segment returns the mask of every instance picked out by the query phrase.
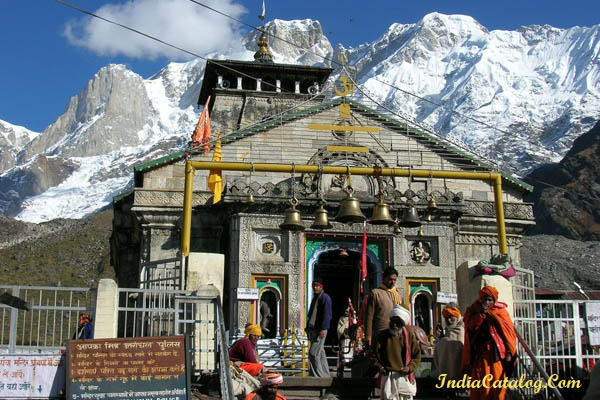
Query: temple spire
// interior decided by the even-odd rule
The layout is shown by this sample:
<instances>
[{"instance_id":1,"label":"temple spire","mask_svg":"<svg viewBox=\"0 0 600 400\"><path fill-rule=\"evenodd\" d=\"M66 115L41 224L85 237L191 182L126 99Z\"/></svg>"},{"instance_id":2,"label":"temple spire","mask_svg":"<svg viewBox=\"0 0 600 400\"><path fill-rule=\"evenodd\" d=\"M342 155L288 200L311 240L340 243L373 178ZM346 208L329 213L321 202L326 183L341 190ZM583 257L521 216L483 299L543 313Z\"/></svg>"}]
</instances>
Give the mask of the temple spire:
<instances>
[{"instance_id":1,"label":"temple spire","mask_svg":"<svg viewBox=\"0 0 600 400\"><path fill-rule=\"evenodd\" d=\"M265 1L263 0L262 5L262 9L261 13L258 17L263 24L262 32L257 43L258 47L258 51L254 54L254 58L256 62L263 63L273 63L272 56L268 48L268 42L267 38L265 34L264 25L265 15L266 17Z\"/></svg>"},{"instance_id":2,"label":"temple spire","mask_svg":"<svg viewBox=\"0 0 600 400\"><path fill-rule=\"evenodd\" d=\"M265 63L273 63L273 59L271 54L268 48L268 42L266 36L263 31L257 43L259 50L254 54L254 58L256 62Z\"/></svg>"}]
</instances>

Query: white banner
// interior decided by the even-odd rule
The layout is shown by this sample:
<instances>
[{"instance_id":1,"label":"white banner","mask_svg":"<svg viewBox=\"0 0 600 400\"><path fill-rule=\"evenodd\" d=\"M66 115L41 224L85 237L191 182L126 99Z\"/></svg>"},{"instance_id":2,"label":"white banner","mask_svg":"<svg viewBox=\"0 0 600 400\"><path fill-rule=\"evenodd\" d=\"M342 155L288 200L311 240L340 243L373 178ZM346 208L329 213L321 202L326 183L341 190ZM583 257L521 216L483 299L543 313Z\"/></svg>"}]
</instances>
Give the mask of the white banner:
<instances>
[{"instance_id":1,"label":"white banner","mask_svg":"<svg viewBox=\"0 0 600 400\"><path fill-rule=\"evenodd\" d=\"M60 392L64 393L65 385L65 371L64 362L60 356L54 355L0 355L0 398L4 399L9 398L21 398L34 399L39 398L46 399L59 397Z\"/></svg>"},{"instance_id":2,"label":"white banner","mask_svg":"<svg viewBox=\"0 0 600 400\"><path fill-rule=\"evenodd\" d=\"M586 312L588 333L591 346L596 346L600 345L600 302L585 302Z\"/></svg>"},{"instance_id":3,"label":"white banner","mask_svg":"<svg viewBox=\"0 0 600 400\"><path fill-rule=\"evenodd\" d=\"M237 299L240 300L256 300L258 299L259 289L257 288L237 288Z\"/></svg>"},{"instance_id":4,"label":"white banner","mask_svg":"<svg viewBox=\"0 0 600 400\"><path fill-rule=\"evenodd\" d=\"M437 292L437 303L441 303L446 304L452 302L457 302L457 294L455 293L441 292Z\"/></svg>"}]
</instances>

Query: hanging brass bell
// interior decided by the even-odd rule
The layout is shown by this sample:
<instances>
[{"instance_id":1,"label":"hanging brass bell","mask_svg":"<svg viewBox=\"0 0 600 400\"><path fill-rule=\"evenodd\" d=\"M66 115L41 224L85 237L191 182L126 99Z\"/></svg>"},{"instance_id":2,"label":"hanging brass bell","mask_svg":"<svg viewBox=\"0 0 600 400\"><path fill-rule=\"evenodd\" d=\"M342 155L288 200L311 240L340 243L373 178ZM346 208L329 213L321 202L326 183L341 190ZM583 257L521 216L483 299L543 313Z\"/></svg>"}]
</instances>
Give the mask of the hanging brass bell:
<instances>
[{"instance_id":1,"label":"hanging brass bell","mask_svg":"<svg viewBox=\"0 0 600 400\"><path fill-rule=\"evenodd\" d=\"M384 202L383 198L379 198L378 203L374 206L373 211L372 218L368 222L375 225L386 225L390 226L395 224L395 223L390 214L390 209L389 205Z\"/></svg>"},{"instance_id":2,"label":"hanging brass bell","mask_svg":"<svg viewBox=\"0 0 600 400\"><path fill-rule=\"evenodd\" d=\"M342 200L340 204L340 208L335 218L335 221L348 224L357 223L363 223L366 219L360 208L360 203L358 199L352 196L352 190L347 191L347 192L347 197Z\"/></svg>"},{"instance_id":3,"label":"hanging brass bell","mask_svg":"<svg viewBox=\"0 0 600 400\"><path fill-rule=\"evenodd\" d=\"M422 228L423 227L419 227L418 233L416 234L420 237L423 237L424 236L424 232Z\"/></svg>"},{"instance_id":4,"label":"hanging brass bell","mask_svg":"<svg viewBox=\"0 0 600 400\"><path fill-rule=\"evenodd\" d=\"M402 230L397 220L394 224L393 234L397 236L402 234Z\"/></svg>"},{"instance_id":5,"label":"hanging brass bell","mask_svg":"<svg viewBox=\"0 0 600 400\"><path fill-rule=\"evenodd\" d=\"M428 211L425 215L424 220L424 221L428 223L432 221L432 216L431 212Z\"/></svg>"},{"instance_id":6,"label":"hanging brass bell","mask_svg":"<svg viewBox=\"0 0 600 400\"><path fill-rule=\"evenodd\" d=\"M421 226L421 222L419 218L418 212L414 206L410 206L410 207L404 210L402 221L400 222L400 226L410 228L419 227Z\"/></svg>"},{"instance_id":7,"label":"hanging brass bell","mask_svg":"<svg viewBox=\"0 0 600 400\"><path fill-rule=\"evenodd\" d=\"M298 231L303 231L305 228L302 223L301 214L296 208L297 201L295 202L291 202L291 206L284 211L284 222L278 226L283 230Z\"/></svg>"},{"instance_id":8,"label":"hanging brass bell","mask_svg":"<svg viewBox=\"0 0 600 400\"><path fill-rule=\"evenodd\" d=\"M431 212L434 212L438 210L438 206L437 205L434 197L432 195L431 198L429 200L427 209Z\"/></svg>"},{"instance_id":9,"label":"hanging brass bell","mask_svg":"<svg viewBox=\"0 0 600 400\"><path fill-rule=\"evenodd\" d=\"M249 205L251 205L255 204L255 200L253 195L254 194L250 192L246 197L245 203Z\"/></svg>"},{"instance_id":10,"label":"hanging brass bell","mask_svg":"<svg viewBox=\"0 0 600 400\"><path fill-rule=\"evenodd\" d=\"M332 225L329 223L327 210L321 204L319 208L314 212L314 219L313 223L310 228L313 229L320 229L318 230L327 229L331 229Z\"/></svg>"}]
</instances>

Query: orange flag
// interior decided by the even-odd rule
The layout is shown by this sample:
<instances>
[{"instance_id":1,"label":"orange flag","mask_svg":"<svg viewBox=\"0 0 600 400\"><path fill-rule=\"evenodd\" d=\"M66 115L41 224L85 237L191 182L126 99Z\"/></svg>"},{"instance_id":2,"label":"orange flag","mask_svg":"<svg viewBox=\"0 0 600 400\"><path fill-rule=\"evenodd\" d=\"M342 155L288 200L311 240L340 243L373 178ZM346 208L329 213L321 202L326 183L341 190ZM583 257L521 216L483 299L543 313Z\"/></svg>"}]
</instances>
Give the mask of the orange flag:
<instances>
[{"instance_id":1,"label":"orange flag","mask_svg":"<svg viewBox=\"0 0 600 400\"><path fill-rule=\"evenodd\" d=\"M210 100L210 96L209 96L203 109L199 120L192 136L192 145L195 149L201 143L202 145L203 153L210 152L210 139L211 135L210 124L210 119L208 111L208 107Z\"/></svg>"},{"instance_id":2,"label":"orange flag","mask_svg":"<svg viewBox=\"0 0 600 400\"><path fill-rule=\"evenodd\" d=\"M223 180L221 174L221 170L210 170L208 179L207 184L208 188L213 192L213 205L221 200L222 184ZM222 161L221 142L221 135L222 134L218 133L218 139L216 143L215 143L212 161Z\"/></svg>"}]
</instances>

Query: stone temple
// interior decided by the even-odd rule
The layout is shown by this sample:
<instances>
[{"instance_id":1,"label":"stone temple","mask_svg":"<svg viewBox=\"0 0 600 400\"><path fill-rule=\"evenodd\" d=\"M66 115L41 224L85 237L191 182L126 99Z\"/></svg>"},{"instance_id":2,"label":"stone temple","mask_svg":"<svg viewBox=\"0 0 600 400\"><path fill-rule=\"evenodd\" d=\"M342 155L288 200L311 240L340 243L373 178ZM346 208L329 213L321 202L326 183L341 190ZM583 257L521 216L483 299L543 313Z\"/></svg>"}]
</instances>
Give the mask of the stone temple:
<instances>
[{"instance_id":1,"label":"stone temple","mask_svg":"<svg viewBox=\"0 0 600 400\"><path fill-rule=\"evenodd\" d=\"M272 63L266 44L261 42L254 61L208 60L198 101L199 105L209 104L213 142L221 131L222 161L250 164L250 171L223 171L222 201L213 204L213 194L207 187L208 170L194 171L189 257L181 254L185 168L186 160L212 161L214 152L202 153L201 148L177 152L134 167L134 189L114 199L114 227L111 247L120 287L149 286L148 269L152 262L162 262L184 276L183 285L191 279L187 271L200 271L199 282L214 285L221 293L226 320L231 331L242 329L249 322L262 324L267 337L278 337L287 328L304 326L311 297L311 281L319 276L333 301L333 325L344 312L350 300L357 310L366 294L381 283L383 269L393 267L399 271L397 285L406 304L412 309L413 323L430 333L440 320L443 303L457 297L463 312L481 285L469 277L472 264L499 254L494 193L489 181L414 176L402 177L371 175L284 173L254 171L252 165L260 163L302 165L397 168L407 170L496 172L494 166L430 132L387 111L379 104L354 98L351 71L341 72L330 68ZM506 173L502 177L502 196L508 252L515 267L520 265L519 248L522 233L533 223L532 206L522 200L533 188ZM413 205L423 225L410 227L367 224L367 277L361 285L360 267L364 224L334 222L350 186L360 203L360 211L369 219L379 198L391 207L391 219L403 222L416 214L404 214ZM292 197L297 200L304 230L279 229ZM313 228L313 214L321 204L328 211L332 229ZM501 300L510 302L511 290L501 290Z\"/></svg>"}]
</instances>

